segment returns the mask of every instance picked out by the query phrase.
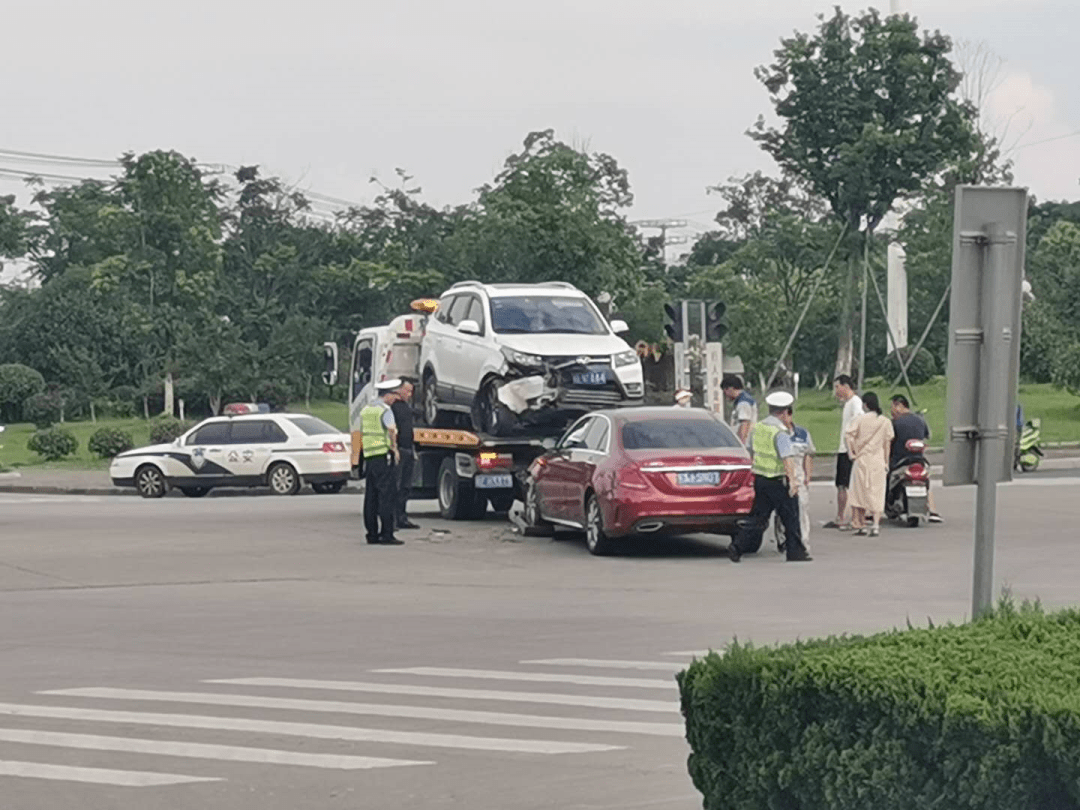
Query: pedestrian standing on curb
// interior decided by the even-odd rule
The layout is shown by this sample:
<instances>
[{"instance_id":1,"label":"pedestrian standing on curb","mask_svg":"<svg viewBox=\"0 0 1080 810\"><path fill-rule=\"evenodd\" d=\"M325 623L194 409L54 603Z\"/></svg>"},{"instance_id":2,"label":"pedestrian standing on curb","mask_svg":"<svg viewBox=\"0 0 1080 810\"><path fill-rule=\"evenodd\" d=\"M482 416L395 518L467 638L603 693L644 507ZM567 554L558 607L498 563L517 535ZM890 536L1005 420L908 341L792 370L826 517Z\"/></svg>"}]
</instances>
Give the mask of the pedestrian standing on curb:
<instances>
[{"instance_id":1,"label":"pedestrian standing on curb","mask_svg":"<svg viewBox=\"0 0 1080 810\"><path fill-rule=\"evenodd\" d=\"M837 490L837 512L835 520L825 523L823 528L833 528L845 531L851 529L851 522L845 522L845 514L848 503L848 491L851 483L852 471L852 460L848 451L846 432L852 421L863 413L863 404L861 398L854 392L854 383L849 375L838 375L834 382L834 394L843 405L841 431L836 463L835 485Z\"/></svg>"},{"instance_id":2,"label":"pedestrian standing on curb","mask_svg":"<svg viewBox=\"0 0 1080 810\"><path fill-rule=\"evenodd\" d=\"M757 421L758 411L756 402L744 388L742 379L738 375L730 374L723 377L721 383L721 388L724 395L733 402L733 407L731 419L731 426L744 446L749 446L751 430Z\"/></svg>"},{"instance_id":3,"label":"pedestrian standing on curb","mask_svg":"<svg viewBox=\"0 0 1080 810\"><path fill-rule=\"evenodd\" d=\"M856 535L878 537L885 504L890 451L894 434L892 421L883 415L877 395L869 391L863 397L864 414L852 421L845 433L848 450L854 463L853 487L851 493L852 524ZM868 515L872 525L867 529L866 522Z\"/></svg>"},{"instance_id":4,"label":"pedestrian standing on curb","mask_svg":"<svg viewBox=\"0 0 1080 810\"><path fill-rule=\"evenodd\" d=\"M729 560L738 563L744 553L756 552L760 547L772 513L777 512L784 527L787 562L808 561L812 559L803 545L799 520L799 508L796 478L796 460L790 433L793 423L793 396L785 392L774 392L765 399L769 409L769 416L754 426L748 448L751 452L755 495L751 513L729 545Z\"/></svg>"},{"instance_id":5,"label":"pedestrian standing on curb","mask_svg":"<svg viewBox=\"0 0 1080 810\"><path fill-rule=\"evenodd\" d=\"M810 531L809 485L812 477L813 465L813 456L817 452L811 435L806 428L793 423L791 431L791 438L796 460L795 469L798 488L798 498L801 540L808 553L810 549L809 539Z\"/></svg>"},{"instance_id":6,"label":"pedestrian standing on curb","mask_svg":"<svg viewBox=\"0 0 1080 810\"><path fill-rule=\"evenodd\" d=\"M372 544L401 545L402 541L395 537L396 513L398 508L395 463L399 458L396 424L392 406L396 396L395 392L401 387L402 381L396 379L380 382L376 386L379 398L361 410L362 443L365 477L364 516L367 543Z\"/></svg>"},{"instance_id":7,"label":"pedestrian standing on curb","mask_svg":"<svg viewBox=\"0 0 1080 810\"><path fill-rule=\"evenodd\" d=\"M395 468L396 472L395 479L397 492L396 525L397 529L420 529L418 525L410 521L407 515L407 504L411 490L416 459L414 444L412 398L414 389L413 380L403 379L401 386L398 390L391 406L396 426L396 440L399 453L399 461Z\"/></svg>"}]
</instances>

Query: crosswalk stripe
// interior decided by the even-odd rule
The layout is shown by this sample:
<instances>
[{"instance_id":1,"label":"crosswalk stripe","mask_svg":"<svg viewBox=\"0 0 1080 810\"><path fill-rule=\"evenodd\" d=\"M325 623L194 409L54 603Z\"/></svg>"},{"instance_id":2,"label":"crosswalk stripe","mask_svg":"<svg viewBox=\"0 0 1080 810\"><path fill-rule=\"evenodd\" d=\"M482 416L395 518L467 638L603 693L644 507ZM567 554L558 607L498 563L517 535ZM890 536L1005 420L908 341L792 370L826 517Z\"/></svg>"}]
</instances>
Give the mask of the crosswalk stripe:
<instances>
[{"instance_id":1,"label":"crosswalk stripe","mask_svg":"<svg viewBox=\"0 0 1080 810\"><path fill-rule=\"evenodd\" d=\"M409 706L238 695L103 688L75 688L46 691L39 694L73 697L200 704L205 705L228 706L410 718L494 725L569 730L626 733L683 737L684 729L681 724L602 720Z\"/></svg>"},{"instance_id":2,"label":"crosswalk stripe","mask_svg":"<svg viewBox=\"0 0 1080 810\"><path fill-rule=\"evenodd\" d=\"M204 782L223 781L216 778L123 770L55 765L51 764L0 760L0 776L7 776L90 783L129 787L149 787Z\"/></svg>"},{"instance_id":3,"label":"crosswalk stripe","mask_svg":"<svg viewBox=\"0 0 1080 810\"><path fill-rule=\"evenodd\" d=\"M433 762L347 755L332 755L297 753L272 749L128 738L97 735L18 729L0 729L0 741L36 745L169 756L228 761L348 770L434 764Z\"/></svg>"},{"instance_id":4,"label":"crosswalk stripe","mask_svg":"<svg viewBox=\"0 0 1080 810\"><path fill-rule=\"evenodd\" d=\"M78 720L246 732L325 739L480 750L549 754L581 753L620 750L625 746L504 738L494 738L419 732L398 732L389 730L226 717L118 711L0 703L0 715Z\"/></svg>"},{"instance_id":5,"label":"crosswalk stripe","mask_svg":"<svg viewBox=\"0 0 1080 810\"><path fill-rule=\"evenodd\" d=\"M398 674L443 677L566 683L581 685L614 687L674 689L676 685L675 680L659 680L576 675L561 673L543 673L464 669L435 667L410 667L371 670L377 673Z\"/></svg>"},{"instance_id":6,"label":"crosswalk stripe","mask_svg":"<svg viewBox=\"0 0 1080 810\"><path fill-rule=\"evenodd\" d=\"M651 661L614 660L579 658L551 658L519 661L524 665L538 665L599 668L618 669L631 669L673 672L685 666L681 662Z\"/></svg>"},{"instance_id":7,"label":"crosswalk stripe","mask_svg":"<svg viewBox=\"0 0 1080 810\"><path fill-rule=\"evenodd\" d=\"M471 689L365 682L263 677L247 678L217 679L204 680L203 683L252 687L290 688L351 692L359 692L459 699L574 706L647 712L678 713L679 707L675 700L668 701L517 691Z\"/></svg>"}]
</instances>

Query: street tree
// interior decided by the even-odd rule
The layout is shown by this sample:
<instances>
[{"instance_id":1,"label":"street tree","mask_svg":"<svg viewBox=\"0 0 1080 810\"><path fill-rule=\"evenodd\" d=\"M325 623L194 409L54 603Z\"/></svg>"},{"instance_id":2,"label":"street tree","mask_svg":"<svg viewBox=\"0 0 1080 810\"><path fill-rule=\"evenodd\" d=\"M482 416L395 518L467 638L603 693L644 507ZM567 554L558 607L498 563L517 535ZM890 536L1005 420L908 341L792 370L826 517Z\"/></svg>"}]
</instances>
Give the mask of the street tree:
<instances>
[{"instance_id":1,"label":"street tree","mask_svg":"<svg viewBox=\"0 0 1080 810\"><path fill-rule=\"evenodd\" d=\"M786 173L798 178L815 194L827 200L834 215L850 232L846 278L841 287L841 312L835 372L850 373L853 358L856 269L872 233L898 198L919 193L925 181L957 156L971 153L974 108L956 96L961 77L949 58L952 42L940 32L919 34L916 20L908 15L883 17L875 9L853 17L837 7L831 17L819 16L820 26L814 34L799 33L782 41L771 66L757 68L756 75L768 91L781 127L768 126L761 117L749 133Z\"/></svg>"}]
</instances>

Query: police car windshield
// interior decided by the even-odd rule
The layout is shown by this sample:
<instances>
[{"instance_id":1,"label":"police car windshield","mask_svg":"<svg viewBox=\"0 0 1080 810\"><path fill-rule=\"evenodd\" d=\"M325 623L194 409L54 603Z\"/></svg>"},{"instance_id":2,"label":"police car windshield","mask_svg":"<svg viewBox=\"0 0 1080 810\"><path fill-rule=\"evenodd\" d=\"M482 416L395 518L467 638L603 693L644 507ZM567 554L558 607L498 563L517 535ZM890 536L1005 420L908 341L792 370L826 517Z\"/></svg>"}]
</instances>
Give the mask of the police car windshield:
<instances>
[{"instance_id":1,"label":"police car windshield","mask_svg":"<svg viewBox=\"0 0 1080 810\"><path fill-rule=\"evenodd\" d=\"M571 334L607 335L607 327L587 299L561 296L514 296L510 297L495 297L491 299L491 310L492 328L496 333L510 334L566 333Z\"/></svg>"},{"instance_id":2,"label":"police car windshield","mask_svg":"<svg viewBox=\"0 0 1080 810\"><path fill-rule=\"evenodd\" d=\"M294 416L288 417L289 421L297 427L307 435L314 436L314 435L337 434L343 432L328 423L314 416Z\"/></svg>"},{"instance_id":3,"label":"police car windshield","mask_svg":"<svg viewBox=\"0 0 1080 810\"><path fill-rule=\"evenodd\" d=\"M740 443L733 433L726 426L711 418L699 419L659 419L630 422L623 425L622 430L623 447L627 450L680 449L706 449L739 447Z\"/></svg>"}]
</instances>

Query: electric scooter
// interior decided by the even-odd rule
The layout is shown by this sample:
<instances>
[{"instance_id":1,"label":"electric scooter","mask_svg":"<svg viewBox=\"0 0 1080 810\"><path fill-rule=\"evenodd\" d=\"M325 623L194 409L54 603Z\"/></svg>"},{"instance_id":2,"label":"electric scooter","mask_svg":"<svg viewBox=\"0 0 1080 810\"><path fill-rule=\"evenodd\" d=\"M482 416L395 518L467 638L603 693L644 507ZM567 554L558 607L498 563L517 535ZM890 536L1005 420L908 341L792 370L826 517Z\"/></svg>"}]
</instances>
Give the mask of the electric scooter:
<instances>
[{"instance_id":1,"label":"electric scooter","mask_svg":"<svg viewBox=\"0 0 1080 810\"><path fill-rule=\"evenodd\" d=\"M910 528L917 528L921 521L928 520L930 513L928 502L930 481L929 472L929 465L925 457L926 442L916 439L910 439L905 444L905 453L890 470L888 474L885 516L890 519L905 521Z\"/></svg>"}]
</instances>

